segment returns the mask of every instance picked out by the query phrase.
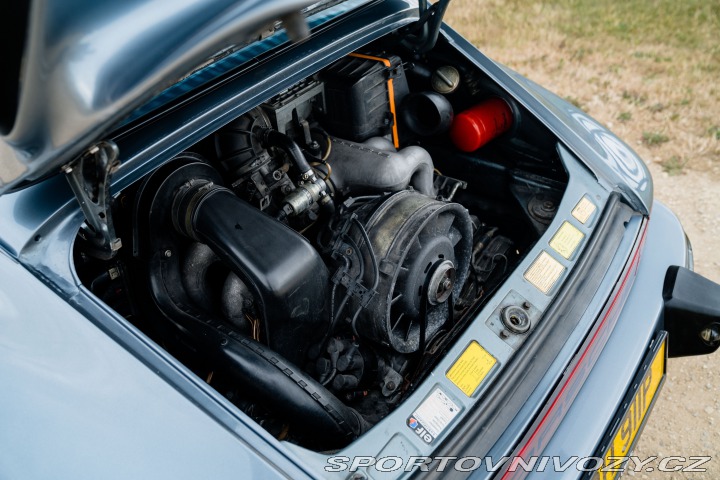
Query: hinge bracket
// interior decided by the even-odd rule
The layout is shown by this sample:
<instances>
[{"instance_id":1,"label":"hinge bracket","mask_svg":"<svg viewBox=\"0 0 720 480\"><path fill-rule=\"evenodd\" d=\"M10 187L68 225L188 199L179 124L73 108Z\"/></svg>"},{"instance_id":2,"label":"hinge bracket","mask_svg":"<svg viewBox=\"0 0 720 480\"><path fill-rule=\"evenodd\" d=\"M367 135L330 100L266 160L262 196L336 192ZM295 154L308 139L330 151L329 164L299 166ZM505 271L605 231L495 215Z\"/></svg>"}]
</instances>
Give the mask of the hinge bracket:
<instances>
[{"instance_id":1,"label":"hinge bracket","mask_svg":"<svg viewBox=\"0 0 720 480\"><path fill-rule=\"evenodd\" d=\"M450 0L439 0L435 3L429 6L427 0L419 0L419 20L400 30L400 35L402 36L401 43L407 48L416 56L420 56L430 51L436 44L441 27L444 14L449 4Z\"/></svg>"},{"instance_id":2,"label":"hinge bracket","mask_svg":"<svg viewBox=\"0 0 720 480\"><path fill-rule=\"evenodd\" d=\"M121 239L116 236L111 213L110 178L119 165L119 150L116 144L110 141L102 141L93 145L77 158L61 167L85 216L86 221L79 233L80 238L87 244L86 253L100 259L107 260L113 258L122 245Z\"/></svg>"}]
</instances>

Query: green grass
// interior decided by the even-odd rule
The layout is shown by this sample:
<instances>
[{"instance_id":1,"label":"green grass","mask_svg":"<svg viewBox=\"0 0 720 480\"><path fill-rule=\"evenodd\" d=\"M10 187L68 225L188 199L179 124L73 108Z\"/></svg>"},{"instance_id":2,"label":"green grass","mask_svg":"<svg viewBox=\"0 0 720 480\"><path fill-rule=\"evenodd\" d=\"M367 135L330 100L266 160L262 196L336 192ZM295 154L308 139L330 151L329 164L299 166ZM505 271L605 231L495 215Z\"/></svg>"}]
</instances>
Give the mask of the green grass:
<instances>
[{"instance_id":1,"label":"green grass","mask_svg":"<svg viewBox=\"0 0 720 480\"><path fill-rule=\"evenodd\" d=\"M624 90L622 93L622 98L630 103L634 105L640 105L644 104L647 100L647 96L643 94L633 91Z\"/></svg>"},{"instance_id":2,"label":"green grass","mask_svg":"<svg viewBox=\"0 0 720 480\"><path fill-rule=\"evenodd\" d=\"M662 112L666 107L667 106L662 103L658 102L648 107L648 110L654 113Z\"/></svg>"},{"instance_id":3,"label":"green grass","mask_svg":"<svg viewBox=\"0 0 720 480\"><path fill-rule=\"evenodd\" d=\"M715 138L716 140L720 140L720 126L716 125L715 125L708 129L708 135Z\"/></svg>"},{"instance_id":4,"label":"green grass","mask_svg":"<svg viewBox=\"0 0 720 480\"><path fill-rule=\"evenodd\" d=\"M660 164L664 172L671 176L675 176L682 173L687 161L684 161L677 156L673 156L668 159L661 162Z\"/></svg>"},{"instance_id":5,"label":"green grass","mask_svg":"<svg viewBox=\"0 0 720 480\"><path fill-rule=\"evenodd\" d=\"M561 0L556 3L570 10L573 21L562 24L561 29L576 37L593 37L610 35L626 42L641 38L648 42L686 48L709 48L720 56L720 2L713 0L649 0L627 1L597 0ZM666 57L652 55L655 61L664 61Z\"/></svg>"},{"instance_id":6,"label":"green grass","mask_svg":"<svg viewBox=\"0 0 720 480\"><path fill-rule=\"evenodd\" d=\"M643 132L642 139L645 144L651 147L660 145L669 141L669 136L660 133L650 132Z\"/></svg>"},{"instance_id":7,"label":"green grass","mask_svg":"<svg viewBox=\"0 0 720 480\"><path fill-rule=\"evenodd\" d=\"M584 107L580 100L573 96L569 95L564 97L564 100L570 103L576 107L580 109L584 109Z\"/></svg>"},{"instance_id":8,"label":"green grass","mask_svg":"<svg viewBox=\"0 0 720 480\"><path fill-rule=\"evenodd\" d=\"M500 36L501 41L514 42L532 38L534 32L544 29L556 29L572 39L590 40L595 44L600 39L614 38L627 46L630 55L637 60L658 63L669 63L675 60L672 52L645 51L640 45L657 45L692 50L700 49L710 54L712 61L698 65L699 69L714 72L720 71L720 1L714 0L483 0L481 8L477 7L476 0L454 0L450 5L448 16L451 24L461 27L465 24L474 26L468 38L481 47L486 43L495 43ZM574 48L572 57L580 60L589 53L587 46L574 46L569 43L567 47ZM473 13L464 12L471 6Z\"/></svg>"}]
</instances>

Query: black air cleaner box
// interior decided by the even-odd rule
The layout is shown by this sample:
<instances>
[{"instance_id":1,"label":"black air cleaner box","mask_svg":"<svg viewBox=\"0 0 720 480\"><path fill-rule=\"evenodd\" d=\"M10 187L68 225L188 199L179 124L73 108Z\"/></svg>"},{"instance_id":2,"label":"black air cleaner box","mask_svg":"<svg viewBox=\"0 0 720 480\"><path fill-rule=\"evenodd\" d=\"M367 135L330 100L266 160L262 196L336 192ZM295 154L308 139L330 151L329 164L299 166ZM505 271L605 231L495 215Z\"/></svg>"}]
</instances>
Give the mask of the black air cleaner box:
<instances>
[{"instance_id":1,"label":"black air cleaner box","mask_svg":"<svg viewBox=\"0 0 720 480\"><path fill-rule=\"evenodd\" d=\"M345 139L361 142L371 137L390 135L395 146L399 147L396 107L409 92L407 81L400 57L393 55L353 53L328 67L322 75L325 86L327 124L332 134Z\"/></svg>"}]
</instances>

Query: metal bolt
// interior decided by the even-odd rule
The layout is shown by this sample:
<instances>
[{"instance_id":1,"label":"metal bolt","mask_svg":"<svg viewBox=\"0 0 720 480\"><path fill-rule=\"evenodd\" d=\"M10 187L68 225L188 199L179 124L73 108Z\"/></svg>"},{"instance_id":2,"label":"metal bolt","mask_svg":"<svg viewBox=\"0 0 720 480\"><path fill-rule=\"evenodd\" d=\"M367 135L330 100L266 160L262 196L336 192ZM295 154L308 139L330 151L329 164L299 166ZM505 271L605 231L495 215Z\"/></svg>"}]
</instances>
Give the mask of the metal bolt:
<instances>
[{"instance_id":1,"label":"metal bolt","mask_svg":"<svg viewBox=\"0 0 720 480\"><path fill-rule=\"evenodd\" d=\"M172 255L172 251L170 249L166 249L168 250L165 250L164 255L165 257L170 258Z\"/></svg>"},{"instance_id":2,"label":"metal bolt","mask_svg":"<svg viewBox=\"0 0 720 480\"><path fill-rule=\"evenodd\" d=\"M395 390L396 386L396 384L392 381L388 381L385 386L386 386L387 389L393 391L391 390Z\"/></svg>"},{"instance_id":3,"label":"metal bolt","mask_svg":"<svg viewBox=\"0 0 720 480\"><path fill-rule=\"evenodd\" d=\"M522 306L525 310L529 310L531 306L528 301L524 301L522 305Z\"/></svg>"},{"instance_id":4,"label":"metal bolt","mask_svg":"<svg viewBox=\"0 0 720 480\"><path fill-rule=\"evenodd\" d=\"M345 253L348 257L349 256L353 254L353 252L352 248L348 248L350 247L346 248Z\"/></svg>"},{"instance_id":5,"label":"metal bolt","mask_svg":"<svg viewBox=\"0 0 720 480\"><path fill-rule=\"evenodd\" d=\"M445 302L451 294L455 276L455 269L453 263L448 260L443 260L431 271L427 286L428 295L427 299L430 304L435 305Z\"/></svg>"},{"instance_id":6,"label":"metal bolt","mask_svg":"<svg viewBox=\"0 0 720 480\"><path fill-rule=\"evenodd\" d=\"M117 279L120 275L118 268L114 267L113 267L108 270L108 274L111 280L113 280Z\"/></svg>"},{"instance_id":7,"label":"metal bolt","mask_svg":"<svg viewBox=\"0 0 720 480\"><path fill-rule=\"evenodd\" d=\"M720 325L716 324L712 324L701 331L700 334L701 339L708 345L714 345L720 342Z\"/></svg>"},{"instance_id":8,"label":"metal bolt","mask_svg":"<svg viewBox=\"0 0 720 480\"><path fill-rule=\"evenodd\" d=\"M508 332L505 330L501 330L500 335L501 338L506 339L510 337L509 332Z\"/></svg>"}]
</instances>

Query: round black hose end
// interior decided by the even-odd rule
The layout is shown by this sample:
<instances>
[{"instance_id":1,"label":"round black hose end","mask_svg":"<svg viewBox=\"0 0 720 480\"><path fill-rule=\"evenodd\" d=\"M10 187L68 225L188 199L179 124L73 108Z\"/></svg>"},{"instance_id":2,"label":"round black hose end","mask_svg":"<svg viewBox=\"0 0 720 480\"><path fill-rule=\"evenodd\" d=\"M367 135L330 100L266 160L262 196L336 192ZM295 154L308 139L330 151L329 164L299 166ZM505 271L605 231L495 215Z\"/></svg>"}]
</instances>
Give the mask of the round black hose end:
<instances>
[{"instance_id":1,"label":"round black hose end","mask_svg":"<svg viewBox=\"0 0 720 480\"><path fill-rule=\"evenodd\" d=\"M197 241L201 241L196 235L194 227L194 219L196 210L200 203L211 194L224 188L216 185L210 181L202 179L193 179L183 185L176 193L172 203L171 216L173 225L176 231L181 234L191 238Z\"/></svg>"}]
</instances>

